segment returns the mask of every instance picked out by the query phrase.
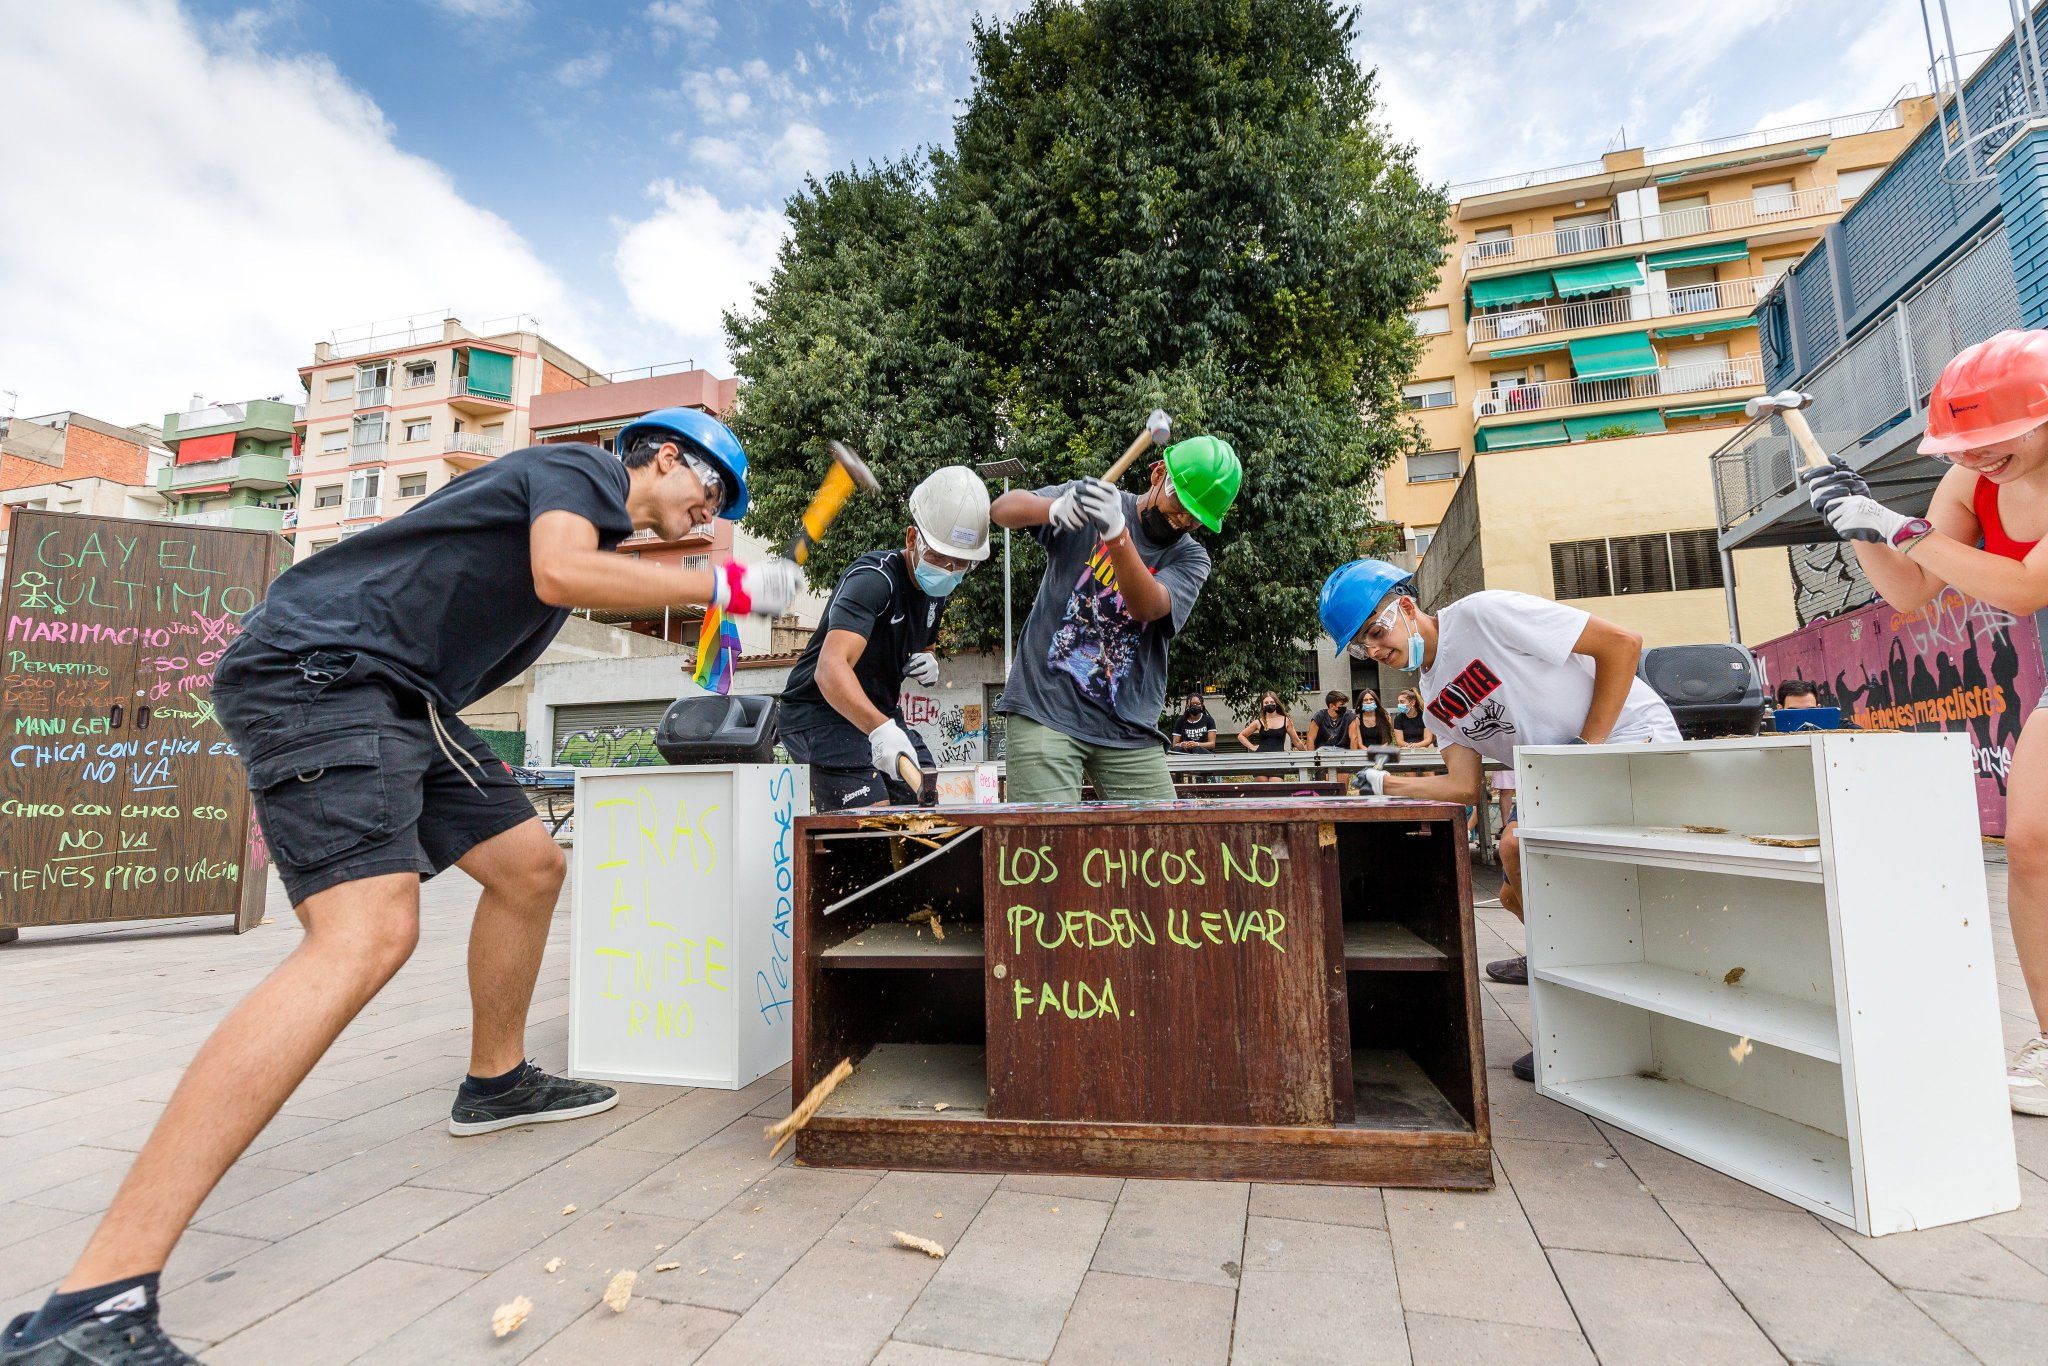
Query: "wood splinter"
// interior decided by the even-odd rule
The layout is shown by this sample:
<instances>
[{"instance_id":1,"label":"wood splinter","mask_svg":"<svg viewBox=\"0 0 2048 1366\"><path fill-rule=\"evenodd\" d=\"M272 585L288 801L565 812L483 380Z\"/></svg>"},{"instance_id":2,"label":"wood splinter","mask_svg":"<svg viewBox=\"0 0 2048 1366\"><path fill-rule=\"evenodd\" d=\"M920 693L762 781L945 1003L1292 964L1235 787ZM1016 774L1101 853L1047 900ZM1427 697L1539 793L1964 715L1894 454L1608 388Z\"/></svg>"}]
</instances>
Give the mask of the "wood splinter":
<instances>
[{"instance_id":1,"label":"wood splinter","mask_svg":"<svg viewBox=\"0 0 2048 1366\"><path fill-rule=\"evenodd\" d=\"M943 1258L946 1254L945 1248L936 1242L899 1230L892 1233L893 1238L901 1246L922 1252L935 1259Z\"/></svg>"},{"instance_id":2,"label":"wood splinter","mask_svg":"<svg viewBox=\"0 0 2048 1366\"><path fill-rule=\"evenodd\" d=\"M787 1117L764 1128L764 1137L776 1139L769 1155L774 1158L791 1137L808 1123L836 1087L853 1073L853 1066L850 1059L842 1059L829 1074L812 1088Z\"/></svg>"},{"instance_id":3,"label":"wood splinter","mask_svg":"<svg viewBox=\"0 0 2048 1366\"><path fill-rule=\"evenodd\" d=\"M1820 842L1817 837L1795 838L1786 838L1756 835L1745 836L1749 843L1763 846L1787 848L1817 848Z\"/></svg>"}]
</instances>

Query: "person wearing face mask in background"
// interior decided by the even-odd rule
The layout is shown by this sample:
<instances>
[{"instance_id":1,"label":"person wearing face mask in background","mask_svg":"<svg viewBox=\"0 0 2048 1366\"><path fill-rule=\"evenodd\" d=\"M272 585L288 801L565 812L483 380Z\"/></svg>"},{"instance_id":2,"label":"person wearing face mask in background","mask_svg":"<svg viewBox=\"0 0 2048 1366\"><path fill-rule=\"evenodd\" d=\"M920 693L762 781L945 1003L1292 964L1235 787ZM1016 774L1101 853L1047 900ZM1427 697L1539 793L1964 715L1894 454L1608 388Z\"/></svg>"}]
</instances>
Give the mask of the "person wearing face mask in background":
<instances>
[{"instance_id":1,"label":"person wearing face mask in background","mask_svg":"<svg viewBox=\"0 0 2048 1366\"><path fill-rule=\"evenodd\" d=\"M1325 706L1311 715L1307 731L1300 737L1300 747L1305 750L1355 748L1354 729L1355 716L1348 706L1345 694L1338 689L1326 693Z\"/></svg>"},{"instance_id":2,"label":"person wearing face mask in background","mask_svg":"<svg viewBox=\"0 0 2048 1366\"><path fill-rule=\"evenodd\" d=\"M939 681L939 668L932 651L947 600L969 569L989 556L989 495L982 479L963 465L938 469L915 488L908 503L912 519L902 547L868 552L855 560L840 579L782 695L781 738L793 759L810 765L814 809L820 812L916 801L917 795L898 776L898 755L908 755L921 769L933 767L929 752L901 718L897 698L905 678L929 688Z\"/></svg>"},{"instance_id":3,"label":"person wearing face mask in background","mask_svg":"<svg viewBox=\"0 0 2048 1366\"><path fill-rule=\"evenodd\" d=\"M1420 672L1425 723L1441 742L1446 773L1436 776L1364 772L1373 795L1421 798L1478 807L1488 799L1483 760L1512 765L1516 746L1672 741L1681 739L1669 707L1635 674L1642 642L1638 634L1569 606L1513 591L1487 589L1461 598L1434 615L1421 612L1410 572L1384 561L1360 559L1340 567L1324 582L1319 603L1320 620L1338 649L1364 661ZM1511 819L1500 834L1501 905L1521 918L1519 842ZM1489 963L1488 977L1509 984L1527 983L1526 956ZM1515 1076L1534 1081L1533 1053L1514 1062Z\"/></svg>"},{"instance_id":4,"label":"person wearing face mask in background","mask_svg":"<svg viewBox=\"0 0 2048 1366\"><path fill-rule=\"evenodd\" d=\"M1372 688L1360 689L1356 698L1351 734L1351 749L1362 749L1372 746L1387 746L1393 744L1392 731L1386 712L1379 706L1376 692Z\"/></svg>"},{"instance_id":5,"label":"person wearing face mask in background","mask_svg":"<svg viewBox=\"0 0 2048 1366\"><path fill-rule=\"evenodd\" d=\"M1435 743L1424 722L1421 696L1415 689L1404 689L1398 695L1391 723L1393 730L1393 741L1399 748L1435 748Z\"/></svg>"},{"instance_id":6,"label":"person wearing face mask in background","mask_svg":"<svg viewBox=\"0 0 2048 1366\"><path fill-rule=\"evenodd\" d=\"M1201 693L1190 693L1185 700L1183 711L1175 721L1170 733L1170 743L1173 751L1185 753L1214 753L1217 743L1217 725L1213 715L1208 711Z\"/></svg>"},{"instance_id":7,"label":"person wearing face mask in background","mask_svg":"<svg viewBox=\"0 0 2048 1366\"><path fill-rule=\"evenodd\" d=\"M1302 747L1299 733L1276 693L1269 691L1261 695L1259 713L1239 732L1238 739L1247 751L1262 753L1273 753Z\"/></svg>"},{"instance_id":8,"label":"person wearing face mask in background","mask_svg":"<svg viewBox=\"0 0 2048 1366\"><path fill-rule=\"evenodd\" d=\"M1007 794L1011 801L1076 803L1085 777L1104 801L1168 800L1176 796L1158 725L1165 701L1168 644L1188 621L1211 568L1209 552L1191 532L1198 526L1217 533L1242 481L1242 466L1228 441L1199 435L1170 445L1150 468L1148 488L1137 497L1094 477L1033 491L1013 490L998 498L991 513L997 525L1032 532L1046 551L1045 573L1018 642L1015 661L997 709L1009 717L1006 742Z\"/></svg>"}]
</instances>

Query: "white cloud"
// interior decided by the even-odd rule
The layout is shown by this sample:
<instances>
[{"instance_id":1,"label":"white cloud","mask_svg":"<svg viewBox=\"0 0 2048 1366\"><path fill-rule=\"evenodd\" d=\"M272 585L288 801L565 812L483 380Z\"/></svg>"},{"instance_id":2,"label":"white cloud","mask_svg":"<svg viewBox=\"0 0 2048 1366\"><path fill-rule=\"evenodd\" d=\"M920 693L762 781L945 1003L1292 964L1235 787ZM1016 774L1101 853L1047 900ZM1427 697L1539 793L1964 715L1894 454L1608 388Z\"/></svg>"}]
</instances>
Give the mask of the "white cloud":
<instances>
[{"instance_id":1,"label":"white cloud","mask_svg":"<svg viewBox=\"0 0 2048 1366\"><path fill-rule=\"evenodd\" d=\"M9 187L10 209L0 216L0 291L10 321L0 329L0 387L21 391L21 412L73 407L113 421L158 420L194 390L232 399L297 391L296 367L310 360L312 343L337 327L444 306L475 322L523 311L538 316L550 336L593 363L582 303L506 221L465 200L438 165L399 150L383 113L323 59L269 57L251 49L215 47L170 0L68 0L64 5L0 5L0 85L13 109L34 111L34 135L0 138L0 183Z\"/></svg>"},{"instance_id":2,"label":"white cloud","mask_svg":"<svg viewBox=\"0 0 2048 1366\"><path fill-rule=\"evenodd\" d=\"M610 71L611 59L609 54L599 50L595 50L580 57L568 60L557 67L554 74L557 81L564 85L578 88L590 85L602 79Z\"/></svg>"},{"instance_id":3,"label":"white cloud","mask_svg":"<svg viewBox=\"0 0 2048 1366\"><path fill-rule=\"evenodd\" d=\"M792 185L808 174L822 170L832 156L831 142L819 126L799 121L790 123L775 137L758 130L737 130L732 136L680 135L671 141L684 149L695 164L739 188L752 192Z\"/></svg>"},{"instance_id":4,"label":"white cloud","mask_svg":"<svg viewBox=\"0 0 2048 1366\"><path fill-rule=\"evenodd\" d=\"M643 10L643 15L653 26L653 36L657 50L666 50L670 43L679 39L702 41L715 36L719 30L719 23L709 12L709 0L655 0Z\"/></svg>"},{"instance_id":5,"label":"white cloud","mask_svg":"<svg viewBox=\"0 0 2048 1366\"><path fill-rule=\"evenodd\" d=\"M484 21L512 21L524 19L531 13L530 0L429 0L434 7L455 18Z\"/></svg>"},{"instance_id":6,"label":"white cloud","mask_svg":"<svg viewBox=\"0 0 2048 1366\"><path fill-rule=\"evenodd\" d=\"M901 82L924 96L953 97L964 87L972 56L969 45L972 22L977 15L1006 21L1024 8L1025 0L888 0L869 17L866 27L870 48L896 58Z\"/></svg>"},{"instance_id":7,"label":"white cloud","mask_svg":"<svg viewBox=\"0 0 2048 1366\"><path fill-rule=\"evenodd\" d=\"M751 302L753 285L769 278L787 226L781 213L754 207L728 208L706 188L664 180L650 186L648 192L661 205L653 215L636 223L618 223L621 235L613 263L635 315L663 339L679 344L687 357L719 371L728 367L728 356L721 318L725 310Z\"/></svg>"}]
</instances>

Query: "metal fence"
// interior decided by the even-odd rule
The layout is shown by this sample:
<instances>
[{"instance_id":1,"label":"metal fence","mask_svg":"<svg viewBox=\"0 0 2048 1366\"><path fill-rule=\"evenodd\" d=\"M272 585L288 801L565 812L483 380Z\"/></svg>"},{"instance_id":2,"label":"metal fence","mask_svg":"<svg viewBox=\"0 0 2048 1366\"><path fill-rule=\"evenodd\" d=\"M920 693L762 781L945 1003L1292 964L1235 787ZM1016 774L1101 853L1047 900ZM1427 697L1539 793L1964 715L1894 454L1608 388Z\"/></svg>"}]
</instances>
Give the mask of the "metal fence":
<instances>
[{"instance_id":1,"label":"metal fence","mask_svg":"<svg viewBox=\"0 0 2048 1366\"><path fill-rule=\"evenodd\" d=\"M1919 412L1940 369L1963 348L2022 322L2004 229L2001 223L1976 239L1943 268L1873 319L1851 343L1798 385L1815 398L1806 415L1822 448L1858 464L1854 453ZM1780 419L1768 418L1751 423L1712 456L1719 521L1724 532L1753 516L1765 503L1795 488L1798 464Z\"/></svg>"}]
</instances>

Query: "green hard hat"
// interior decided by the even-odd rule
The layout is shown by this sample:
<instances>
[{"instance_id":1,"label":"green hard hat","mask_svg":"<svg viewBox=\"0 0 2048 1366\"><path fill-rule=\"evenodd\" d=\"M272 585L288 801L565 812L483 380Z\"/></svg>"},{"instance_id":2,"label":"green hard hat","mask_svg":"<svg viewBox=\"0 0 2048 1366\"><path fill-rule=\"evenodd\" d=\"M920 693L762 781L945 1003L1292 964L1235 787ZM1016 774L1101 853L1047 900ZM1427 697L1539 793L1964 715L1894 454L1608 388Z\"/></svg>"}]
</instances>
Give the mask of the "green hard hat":
<instances>
[{"instance_id":1,"label":"green hard hat","mask_svg":"<svg viewBox=\"0 0 2048 1366\"><path fill-rule=\"evenodd\" d=\"M1231 444L1218 437L1206 435L1184 439L1166 448L1163 459L1170 479L1181 504L1212 532L1220 532L1223 517L1237 497L1242 480L1242 466Z\"/></svg>"}]
</instances>

